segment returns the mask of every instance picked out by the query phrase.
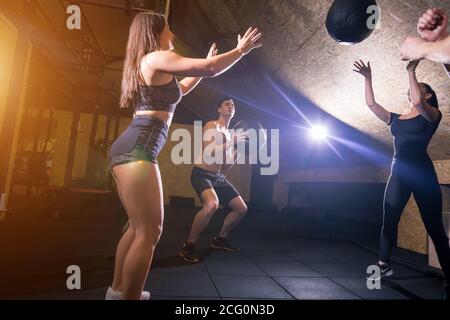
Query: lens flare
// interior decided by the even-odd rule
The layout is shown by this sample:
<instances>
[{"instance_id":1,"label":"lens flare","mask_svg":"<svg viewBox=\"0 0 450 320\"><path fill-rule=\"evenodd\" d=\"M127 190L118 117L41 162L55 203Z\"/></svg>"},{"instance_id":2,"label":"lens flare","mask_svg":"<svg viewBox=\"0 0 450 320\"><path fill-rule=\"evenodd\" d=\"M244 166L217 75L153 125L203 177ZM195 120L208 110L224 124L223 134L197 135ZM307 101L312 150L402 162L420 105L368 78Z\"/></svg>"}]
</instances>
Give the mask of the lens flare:
<instances>
[{"instance_id":1,"label":"lens flare","mask_svg":"<svg viewBox=\"0 0 450 320\"><path fill-rule=\"evenodd\" d=\"M313 140L318 141L323 141L327 139L328 137L328 131L326 127L319 125L315 125L310 128L310 136Z\"/></svg>"}]
</instances>

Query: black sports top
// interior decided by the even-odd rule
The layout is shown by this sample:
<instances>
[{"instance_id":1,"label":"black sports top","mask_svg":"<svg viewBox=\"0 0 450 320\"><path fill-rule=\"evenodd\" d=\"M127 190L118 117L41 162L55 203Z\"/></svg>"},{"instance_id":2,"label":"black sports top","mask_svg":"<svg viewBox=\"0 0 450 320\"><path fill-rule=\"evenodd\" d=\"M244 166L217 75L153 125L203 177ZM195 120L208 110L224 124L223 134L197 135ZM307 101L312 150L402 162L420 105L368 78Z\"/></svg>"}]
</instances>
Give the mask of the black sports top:
<instances>
[{"instance_id":1,"label":"black sports top","mask_svg":"<svg viewBox=\"0 0 450 320\"><path fill-rule=\"evenodd\" d=\"M138 90L135 96L135 111L164 111L172 113L175 111L177 105L181 100L182 96L182 92L178 82L175 75L170 83L159 86L139 86Z\"/></svg>"},{"instance_id":2,"label":"black sports top","mask_svg":"<svg viewBox=\"0 0 450 320\"><path fill-rule=\"evenodd\" d=\"M427 151L428 146L430 141L438 127L442 118L441 112L439 112L439 118L434 122L429 122L427 119L420 115L410 119L399 119L400 115L395 113L391 113L391 117L389 125L391 126L391 132L394 138L394 161L403 161L416 163L426 161L431 161Z\"/></svg>"}]
</instances>

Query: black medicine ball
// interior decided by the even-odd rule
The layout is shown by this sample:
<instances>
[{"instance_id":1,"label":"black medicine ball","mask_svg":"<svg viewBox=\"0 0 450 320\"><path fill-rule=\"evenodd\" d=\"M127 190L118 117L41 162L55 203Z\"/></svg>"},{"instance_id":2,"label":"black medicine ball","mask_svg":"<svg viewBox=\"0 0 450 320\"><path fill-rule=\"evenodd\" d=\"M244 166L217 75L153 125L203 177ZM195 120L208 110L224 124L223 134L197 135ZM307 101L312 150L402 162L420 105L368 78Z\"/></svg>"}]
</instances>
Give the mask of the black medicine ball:
<instances>
[{"instance_id":1,"label":"black medicine ball","mask_svg":"<svg viewBox=\"0 0 450 320\"><path fill-rule=\"evenodd\" d=\"M331 7L328 14L326 22L326 27L331 37L342 44L353 44L361 42L370 36L374 29L373 23L376 23L374 7L369 7L377 5L375 0L336 0Z\"/></svg>"}]
</instances>

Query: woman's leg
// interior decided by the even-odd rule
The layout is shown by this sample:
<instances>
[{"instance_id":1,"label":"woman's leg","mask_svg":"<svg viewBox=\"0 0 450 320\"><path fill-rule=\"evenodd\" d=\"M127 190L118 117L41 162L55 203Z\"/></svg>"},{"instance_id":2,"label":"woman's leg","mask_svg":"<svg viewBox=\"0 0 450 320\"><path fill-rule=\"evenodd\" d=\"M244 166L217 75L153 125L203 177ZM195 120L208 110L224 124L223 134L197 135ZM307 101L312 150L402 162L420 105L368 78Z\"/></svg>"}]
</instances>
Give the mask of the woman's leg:
<instances>
[{"instance_id":1,"label":"woman's leg","mask_svg":"<svg viewBox=\"0 0 450 320\"><path fill-rule=\"evenodd\" d=\"M403 183L401 177L393 171L386 186L384 198L384 207L383 224L381 233L379 257L381 263L389 263L392 249L396 242L398 225L403 211L411 195L411 191L407 184Z\"/></svg>"},{"instance_id":2,"label":"woman's leg","mask_svg":"<svg viewBox=\"0 0 450 320\"><path fill-rule=\"evenodd\" d=\"M118 244L116 249L115 258L114 277L112 286L111 286L114 291L122 291L122 277L123 263L126 255L134 239L135 234L134 229L131 225L129 219L127 223L123 229L121 238ZM118 186L118 181L116 176L112 170L112 175L114 179L116 186ZM120 192L119 197L126 212L124 202L121 198Z\"/></svg>"},{"instance_id":3,"label":"woman's leg","mask_svg":"<svg viewBox=\"0 0 450 320\"><path fill-rule=\"evenodd\" d=\"M424 181L414 192L414 196L419 208L421 216L427 231L431 238L435 246L437 255L446 279L446 283L450 284L450 251L449 240L444 228L442 217L442 193L437 180L429 179L432 181Z\"/></svg>"},{"instance_id":4,"label":"woman's leg","mask_svg":"<svg viewBox=\"0 0 450 320\"><path fill-rule=\"evenodd\" d=\"M127 253L135 237L135 231L130 222L128 222L128 227L122 236L118 244L116 251L115 257L115 261L114 278L112 286L111 286L114 291L122 291L122 276L123 264Z\"/></svg>"},{"instance_id":5,"label":"woman's leg","mask_svg":"<svg viewBox=\"0 0 450 320\"><path fill-rule=\"evenodd\" d=\"M162 232L163 220L163 198L162 185L158 166L152 163L143 161L139 161L114 167L114 172L117 178L118 191L122 202L127 212L130 222L130 227L124 235L118 247L119 254L118 263L123 259L121 276L122 288L123 295L125 299L139 299L145 283L153 257L154 250L158 242ZM121 266L116 266L117 273L118 274ZM121 281L117 274L117 282ZM116 289L121 286L116 283Z\"/></svg>"}]
</instances>

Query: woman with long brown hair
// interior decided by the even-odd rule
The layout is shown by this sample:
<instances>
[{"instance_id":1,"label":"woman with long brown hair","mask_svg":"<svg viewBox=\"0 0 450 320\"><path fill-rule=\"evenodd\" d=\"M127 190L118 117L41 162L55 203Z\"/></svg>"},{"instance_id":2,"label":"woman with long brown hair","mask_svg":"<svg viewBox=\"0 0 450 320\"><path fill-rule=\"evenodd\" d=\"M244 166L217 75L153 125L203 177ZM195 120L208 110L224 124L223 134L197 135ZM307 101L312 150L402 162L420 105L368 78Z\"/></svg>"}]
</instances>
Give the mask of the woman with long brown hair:
<instances>
[{"instance_id":1,"label":"woman with long brown hair","mask_svg":"<svg viewBox=\"0 0 450 320\"><path fill-rule=\"evenodd\" d=\"M249 28L243 37L239 35L237 47L219 56L214 43L206 59L194 59L182 57L174 52L172 42L173 36L164 15L150 12L138 14L131 25L128 42L123 74L121 99L120 104L122 108L134 107L134 117L132 122L124 133L115 141L110 150L110 163L120 198L129 218L129 227L122 237L116 250L114 280L106 295L106 299L149 299L151 295L143 290L153 257L154 250L161 236L164 216L163 205L163 193L160 173L156 159L165 143L174 112L183 95L187 94L201 81L202 77L215 77L226 71L253 49L262 46L258 41L262 36L257 29ZM176 76L187 77L178 82Z\"/></svg>"}]
</instances>

